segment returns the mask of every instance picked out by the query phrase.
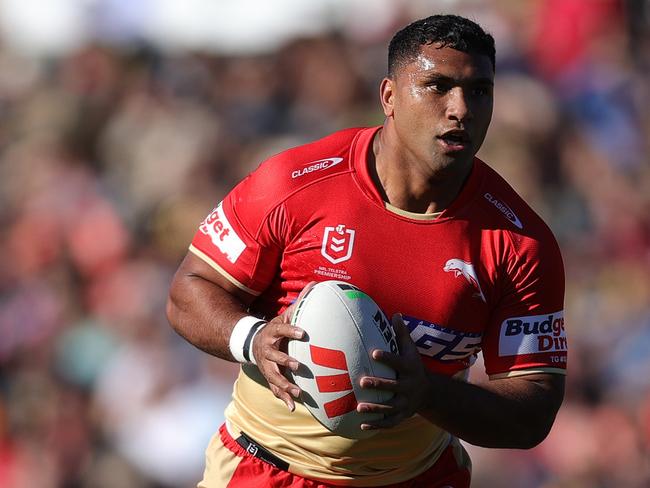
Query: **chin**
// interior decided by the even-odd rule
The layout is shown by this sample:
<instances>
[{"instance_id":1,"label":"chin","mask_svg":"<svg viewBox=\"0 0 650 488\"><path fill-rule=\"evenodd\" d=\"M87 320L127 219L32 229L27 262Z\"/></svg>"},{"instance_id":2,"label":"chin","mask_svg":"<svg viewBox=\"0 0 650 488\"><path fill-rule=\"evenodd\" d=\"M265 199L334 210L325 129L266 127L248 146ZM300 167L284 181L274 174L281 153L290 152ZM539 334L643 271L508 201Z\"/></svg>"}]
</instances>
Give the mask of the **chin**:
<instances>
[{"instance_id":1,"label":"chin","mask_svg":"<svg viewBox=\"0 0 650 488\"><path fill-rule=\"evenodd\" d=\"M433 157L432 166L437 172L441 172L441 176L455 174L460 172L463 173L472 167L474 155L463 151L463 153L437 155Z\"/></svg>"}]
</instances>

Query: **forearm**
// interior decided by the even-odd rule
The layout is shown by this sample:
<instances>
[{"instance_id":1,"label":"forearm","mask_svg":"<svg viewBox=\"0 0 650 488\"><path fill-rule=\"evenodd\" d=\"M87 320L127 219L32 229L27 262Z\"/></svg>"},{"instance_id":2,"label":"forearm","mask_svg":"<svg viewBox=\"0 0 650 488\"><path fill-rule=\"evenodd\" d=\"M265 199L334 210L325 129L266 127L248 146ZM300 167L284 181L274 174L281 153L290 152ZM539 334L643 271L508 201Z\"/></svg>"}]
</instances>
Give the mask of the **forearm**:
<instances>
[{"instance_id":1,"label":"forearm","mask_svg":"<svg viewBox=\"0 0 650 488\"><path fill-rule=\"evenodd\" d=\"M176 332L196 347L212 355L231 361L235 361L229 349L229 340L234 324L245 315L245 305L235 297L225 291L217 285L201 277L189 273L176 276L172 285L167 305L167 316L170 323Z\"/></svg>"},{"instance_id":2,"label":"forearm","mask_svg":"<svg viewBox=\"0 0 650 488\"><path fill-rule=\"evenodd\" d=\"M419 412L434 423L467 442L484 447L501 448L530 448L540 443L549 432L560 404L562 395L557 392L558 386L541 381L535 381L534 376L492 381L486 384L476 385L439 375L430 374L427 402Z\"/></svg>"}]
</instances>

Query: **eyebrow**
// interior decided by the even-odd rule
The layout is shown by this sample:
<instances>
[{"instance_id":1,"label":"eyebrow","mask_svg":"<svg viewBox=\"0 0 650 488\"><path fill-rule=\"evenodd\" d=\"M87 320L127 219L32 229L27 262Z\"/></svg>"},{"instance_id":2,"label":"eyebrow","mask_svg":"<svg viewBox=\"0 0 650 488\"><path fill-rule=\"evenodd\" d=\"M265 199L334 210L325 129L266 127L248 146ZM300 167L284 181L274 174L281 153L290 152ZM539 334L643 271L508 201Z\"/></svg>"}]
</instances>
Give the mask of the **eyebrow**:
<instances>
[{"instance_id":1,"label":"eyebrow","mask_svg":"<svg viewBox=\"0 0 650 488\"><path fill-rule=\"evenodd\" d=\"M477 85L485 85L494 86L494 82L491 78L483 77L462 79L464 78L454 78L444 75L436 73L432 73L424 75L424 79L429 82L438 82L447 83L455 85L460 85L469 83Z\"/></svg>"}]
</instances>

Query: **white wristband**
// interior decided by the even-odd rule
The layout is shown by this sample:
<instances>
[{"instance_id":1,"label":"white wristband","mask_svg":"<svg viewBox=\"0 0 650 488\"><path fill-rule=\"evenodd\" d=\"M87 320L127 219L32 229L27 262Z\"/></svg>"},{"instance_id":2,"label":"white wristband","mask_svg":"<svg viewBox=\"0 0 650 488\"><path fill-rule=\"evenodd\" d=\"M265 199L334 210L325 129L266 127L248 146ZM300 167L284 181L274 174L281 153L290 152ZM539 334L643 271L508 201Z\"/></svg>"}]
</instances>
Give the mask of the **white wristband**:
<instances>
[{"instance_id":1,"label":"white wristband","mask_svg":"<svg viewBox=\"0 0 650 488\"><path fill-rule=\"evenodd\" d=\"M256 364L255 359L252 353L252 345L254 336L266 323L265 321L253 316L245 316L236 323L231 334L229 342L229 348L232 355L238 362L243 363L249 362Z\"/></svg>"}]
</instances>

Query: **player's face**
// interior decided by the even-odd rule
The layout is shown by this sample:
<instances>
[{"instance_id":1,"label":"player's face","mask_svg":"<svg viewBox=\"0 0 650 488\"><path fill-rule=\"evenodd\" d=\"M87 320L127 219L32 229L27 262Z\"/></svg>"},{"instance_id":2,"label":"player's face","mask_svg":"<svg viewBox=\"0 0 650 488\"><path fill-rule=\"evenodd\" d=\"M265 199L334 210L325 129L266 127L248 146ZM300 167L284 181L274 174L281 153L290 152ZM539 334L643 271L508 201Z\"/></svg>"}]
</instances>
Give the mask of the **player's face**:
<instances>
[{"instance_id":1,"label":"player's face","mask_svg":"<svg viewBox=\"0 0 650 488\"><path fill-rule=\"evenodd\" d=\"M489 56L470 54L434 44L422 46L418 58L404 67L399 68L392 78L385 79L382 84L382 104L386 115L393 124L400 150L406 157L423 163L436 170L452 166L468 168L484 139L492 116L494 71Z\"/></svg>"}]
</instances>

